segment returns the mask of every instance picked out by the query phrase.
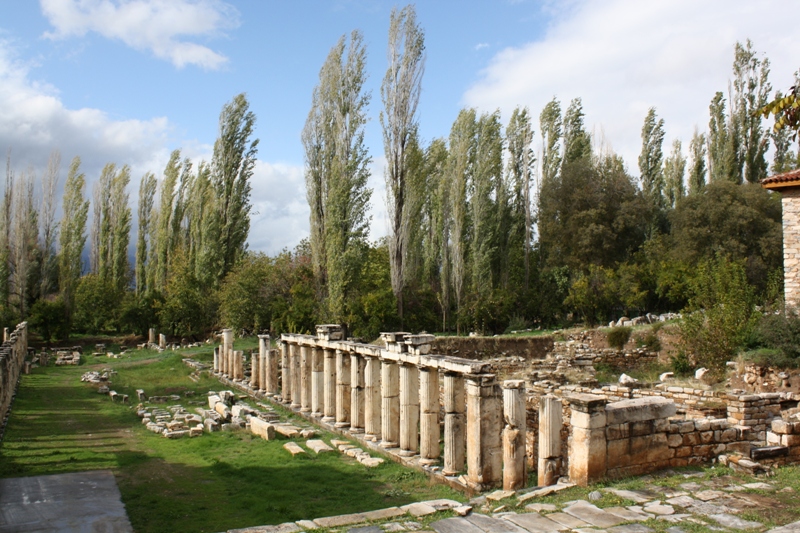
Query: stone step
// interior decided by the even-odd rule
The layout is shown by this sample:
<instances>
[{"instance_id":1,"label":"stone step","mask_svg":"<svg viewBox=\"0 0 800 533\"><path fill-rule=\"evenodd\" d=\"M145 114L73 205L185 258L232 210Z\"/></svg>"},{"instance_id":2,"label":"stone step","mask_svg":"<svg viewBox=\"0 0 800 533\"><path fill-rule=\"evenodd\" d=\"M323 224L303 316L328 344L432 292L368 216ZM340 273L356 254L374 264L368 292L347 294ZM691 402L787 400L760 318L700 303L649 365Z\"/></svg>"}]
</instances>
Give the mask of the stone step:
<instances>
[{"instance_id":1,"label":"stone step","mask_svg":"<svg viewBox=\"0 0 800 533\"><path fill-rule=\"evenodd\" d=\"M755 461L764 459L788 456L789 450L787 446L767 446L765 447L755 447L750 449L750 458Z\"/></svg>"}]
</instances>

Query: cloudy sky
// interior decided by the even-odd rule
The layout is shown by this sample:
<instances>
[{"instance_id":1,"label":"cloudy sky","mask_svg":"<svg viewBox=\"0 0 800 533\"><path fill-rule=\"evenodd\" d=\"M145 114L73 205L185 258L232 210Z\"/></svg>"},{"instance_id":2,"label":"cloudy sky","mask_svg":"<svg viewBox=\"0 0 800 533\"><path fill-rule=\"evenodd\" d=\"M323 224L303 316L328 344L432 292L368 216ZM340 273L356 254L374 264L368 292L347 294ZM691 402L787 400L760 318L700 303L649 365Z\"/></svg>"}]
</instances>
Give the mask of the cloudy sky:
<instances>
[{"instance_id":1,"label":"cloudy sky","mask_svg":"<svg viewBox=\"0 0 800 533\"><path fill-rule=\"evenodd\" d=\"M62 183L70 160L78 154L91 184L106 162L131 165L134 180L131 198L136 199L139 177L148 170L160 174L172 149L196 160L210 157L221 107L236 94L246 92L257 117L259 160L253 180L254 211L249 247L273 254L308 235L308 214L303 185L303 157L300 135L323 60L340 36L358 28L365 34L372 101L366 139L373 158L372 238L378 238L386 232L379 86L386 67L386 35L392 2L377 0L282 1L164 0L43 0L0 2L0 151L10 154L14 171L40 171L54 148L62 152ZM707 129L709 100L717 90L727 91L735 42L750 38L756 50L771 61L773 87L786 89L800 64L794 19L800 0L651 1L621 0L494 0L430 0L417 3L418 18L426 33L427 60L420 111L421 132L425 141L447 134L460 108L471 105L482 111L501 110L505 121L517 105L528 106L535 117L554 95L565 105L575 96L583 99L587 125L597 141L623 155L632 174L636 175L641 123L651 105L666 122L667 144L677 137L687 146L694 128Z\"/></svg>"}]
</instances>

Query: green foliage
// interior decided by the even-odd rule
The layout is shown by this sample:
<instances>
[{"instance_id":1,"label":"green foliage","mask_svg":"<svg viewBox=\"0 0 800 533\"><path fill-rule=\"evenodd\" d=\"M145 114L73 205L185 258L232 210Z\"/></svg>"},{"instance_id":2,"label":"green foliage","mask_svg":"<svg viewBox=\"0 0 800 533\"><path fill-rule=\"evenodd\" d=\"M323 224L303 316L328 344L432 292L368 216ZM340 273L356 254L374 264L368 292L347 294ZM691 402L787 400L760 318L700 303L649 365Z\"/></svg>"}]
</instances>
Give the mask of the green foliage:
<instances>
[{"instance_id":1,"label":"green foliage","mask_svg":"<svg viewBox=\"0 0 800 533\"><path fill-rule=\"evenodd\" d=\"M661 350L661 343L657 333L657 329L654 328L649 330L643 334L637 337L636 341L638 347L646 348L649 352L657 352Z\"/></svg>"},{"instance_id":2,"label":"green foliage","mask_svg":"<svg viewBox=\"0 0 800 533\"><path fill-rule=\"evenodd\" d=\"M73 326L79 331L93 334L98 333L114 331L118 330L118 314L122 295L112 279L104 279L96 274L87 274L81 278L75 293L75 306L73 318Z\"/></svg>"},{"instance_id":3,"label":"green foliage","mask_svg":"<svg viewBox=\"0 0 800 533\"><path fill-rule=\"evenodd\" d=\"M51 300L41 299L35 302L31 308L28 320L30 327L41 337L44 342L48 343L52 340L62 340L68 338L69 332L69 325L66 310L66 305L61 297Z\"/></svg>"},{"instance_id":4,"label":"green foliage","mask_svg":"<svg viewBox=\"0 0 800 533\"><path fill-rule=\"evenodd\" d=\"M612 328L606 333L607 341L610 346L619 350L623 349L629 340L632 333L632 328L621 326Z\"/></svg>"},{"instance_id":5,"label":"green foliage","mask_svg":"<svg viewBox=\"0 0 800 533\"><path fill-rule=\"evenodd\" d=\"M748 338L757 323L757 316L754 311L754 290L747 280L743 262L730 260L723 256L719 256L716 260L703 262L698 267L697 275L692 284L692 296L687 307L683 312L684 318L680 326L683 346L694 362L699 363L708 368L719 378L723 377L726 362L732 359Z\"/></svg>"},{"instance_id":6,"label":"green foliage","mask_svg":"<svg viewBox=\"0 0 800 533\"><path fill-rule=\"evenodd\" d=\"M219 293L220 315L220 320L222 324L237 331L245 330L255 333L259 333L268 329L271 322L270 299L276 296L270 285L272 270L272 260L263 254L246 254L222 282Z\"/></svg>"},{"instance_id":7,"label":"green foliage","mask_svg":"<svg viewBox=\"0 0 800 533\"><path fill-rule=\"evenodd\" d=\"M754 350L749 350L741 354L742 360L763 367L770 367L783 369L796 368L800 362L797 358L789 357L783 350L775 348L759 348Z\"/></svg>"},{"instance_id":8,"label":"green foliage","mask_svg":"<svg viewBox=\"0 0 800 533\"><path fill-rule=\"evenodd\" d=\"M217 294L203 286L192 271L188 263L176 261L168 277L163 299L157 311L161 325L174 335L185 335L196 336L210 331L215 324L218 310Z\"/></svg>"},{"instance_id":9,"label":"green foliage","mask_svg":"<svg viewBox=\"0 0 800 533\"><path fill-rule=\"evenodd\" d=\"M676 355L670 357L670 363L672 370L677 377L684 377L692 375L696 367L692 363L689 357L684 350L680 350Z\"/></svg>"},{"instance_id":10,"label":"green foliage","mask_svg":"<svg viewBox=\"0 0 800 533\"><path fill-rule=\"evenodd\" d=\"M749 343L755 350L745 354L746 359L755 362L761 361L770 366L796 367L800 361L800 317L793 308L783 313L774 314L770 313L760 317Z\"/></svg>"}]
</instances>

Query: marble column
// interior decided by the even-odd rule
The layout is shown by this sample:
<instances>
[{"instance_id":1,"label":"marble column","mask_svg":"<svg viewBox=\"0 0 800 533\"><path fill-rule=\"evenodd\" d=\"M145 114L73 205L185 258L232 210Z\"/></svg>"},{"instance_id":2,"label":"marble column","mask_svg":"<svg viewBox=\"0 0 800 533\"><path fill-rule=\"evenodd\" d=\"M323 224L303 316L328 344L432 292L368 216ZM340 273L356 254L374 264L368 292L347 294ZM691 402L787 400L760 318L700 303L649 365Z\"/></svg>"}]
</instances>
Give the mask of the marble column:
<instances>
[{"instance_id":1,"label":"marble column","mask_svg":"<svg viewBox=\"0 0 800 533\"><path fill-rule=\"evenodd\" d=\"M322 421L328 423L334 423L336 419L336 355L334 349L324 348L323 379L323 416Z\"/></svg>"},{"instance_id":2,"label":"marble column","mask_svg":"<svg viewBox=\"0 0 800 533\"><path fill-rule=\"evenodd\" d=\"M213 363L213 370L214 374L218 374L220 370L220 356L219 358L220 347L218 346L214 348Z\"/></svg>"},{"instance_id":3,"label":"marble column","mask_svg":"<svg viewBox=\"0 0 800 533\"><path fill-rule=\"evenodd\" d=\"M163 350L164 349L166 349L166 343L167 343L166 339L166 335L162 334L159 334L159 348Z\"/></svg>"},{"instance_id":4,"label":"marble column","mask_svg":"<svg viewBox=\"0 0 800 533\"><path fill-rule=\"evenodd\" d=\"M300 371L301 381L300 385L301 393L301 407L300 411L307 413L311 412L311 354L310 347L304 345L299 346L300 354Z\"/></svg>"},{"instance_id":5,"label":"marble column","mask_svg":"<svg viewBox=\"0 0 800 533\"><path fill-rule=\"evenodd\" d=\"M279 359L277 351L269 348L269 344L267 341L266 358L266 394L269 396L274 396L278 394L278 371Z\"/></svg>"},{"instance_id":6,"label":"marble column","mask_svg":"<svg viewBox=\"0 0 800 533\"><path fill-rule=\"evenodd\" d=\"M399 369L399 365L394 361L383 360L381 363L381 433L382 439L380 446L384 448L395 448L399 446L400 426Z\"/></svg>"},{"instance_id":7,"label":"marble column","mask_svg":"<svg viewBox=\"0 0 800 533\"><path fill-rule=\"evenodd\" d=\"M502 396L494 375L467 376L467 480L470 485L480 490L485 490L498 484L502 479Z\"/></svg>"},{"instance_id":8,"label":"marble column","mask_svg":"<svg viewBox=\"0 0 800 533\"><path fill-rule=\"evenodd\" d=\"M251 369L250 386L256 393L260 388L260 355L251 351L250 357L251 361Z\"/></svg>"},{"instance_id":9,"label":"marble column","mask_svg":"<svg viewBox=\"0 0 800 533\"><path fill-rule=\"evenodd\" d=\"M323 351L321 348L311 347L311 389L311 412L313 417L320 417L323 415L324 393L324 362Z\"/></svg>"},{"instance_id":10,"label":"marble column","mask_svg":"<svg viewBox=\"0 0 800 533\"><path fill-rule=\"evenodd\" d=\"M444 407L445 413L444 436L444 461L443 474L449 476L458 475L465 467L466 426L466 396L465 381L462 375L454 373L444 373Z\"/></svg>"},{"instance_id":11,"label":"marble column","mask_svg":"<svg viewBox=\"0 0 800 533\"><path fill-rule=\"evenodd\" d=\"M335 427L340 428L345 428L350 426L351 390L351 373L350 354L337 349L336 352L336 420Z\"/></svg>"},{"instance_id":12,"label":"marble column","mask_svg":"<svg viewBox=\"0 0 800 533\"><path fill-rule=\"evenodd\" d=\"M259 343L259 390L263 391L267 394L267 384L269 372L268 365L268 357L267 355L270 349L269 342L269 335L258 335Z\"/></svg>"},{"instance_id":13,"label":"marble column","mask_svg":"<svg viewBox=\"0 0 800 533\"><path fill-rule=\"evenodd\" d=\"M505 427L503 433L503 490L518 490L525 487L527 482L526 459L526 425L525 386L523 380L508 380L503 382L503 414L505 422Z\"/></svg>"},{"instance_id":14,"label":"marble column","mask_svg":"<svg viewBox=\"0 0 800 533\"><path fill-rule=\"evenodd\" d=\"M281 395L283 403L291 403L292 395L292 373L290 351L288 342L282 341L281 344Z\"/></svg>"},{"instance_id":15,"label":"marble column","mask_svg":"<svg viewBox=\"0 0 800 533\"><path fill-rule=\"evenodd\" d=\"M551 395L540 397L538 439L538 486L547 486L556 484L561 472L562 457L561 444L562 414L562 404L560 399Z\"/></svg>"},{"instance_id":16,"label":"marble column","mask_svg":"<svg viewBox=\"0 0 800 533\"><path fill-rule=\"evenodd\" d=\"M419 371L420 417L420 463L429 465L437 463L440 455L440 448L439 444L440 436L439 413L439 376L438 369L426 367L421 367Z\"/></svg>"},{"instance_id":17,"label":"marble column","mask_svg":"<svg viewBox=\"0 0 800 533\"><path fill-rule=\"evenodd\" d=\"M292 385L292 401L290 405L293 408L300 408L302 396L301 359L299 346L296 344L290 344L289 349Z\"/></svg>"},{"instance_id":18,"label":"marble column","mask_svg":"<svg viewBox=\"0 0 800 533\"><path fill-rule=\"evenodd\" d=\"M223 347L220 354L223 361L223 369L222 371L225 376L230 378L232 375L232 360L231 360L233 348L233 330L229 329L223 329L222 335L223 339Z\"/></svg>"},{"instance_id":19,"label":"marble column","mask_svg":"<svg viewBox=\"0 0 800 533\"><path fill-rule=\"evenodd\" d=\"M399 372L400 376L400 450L400 456L412 456L418 453L419 446L419 433L418 429L420 414L419 391L419 370L417 366L412 364L401 364Z\"/></svg>"},{"instance_id":20,"label":"marble column","mask_svg":"<svg viewBox=\"0 0 800 533\"><path fill-rule=\"evenodd\" d=\"M606 414L605 408L607 401L603 396L587 394L575 394L569 398L571 413L570 423L572 433L569 443L569 477L571 481L581 486L586 486L604 478L607 467Z\"/></svg>"},{"instance_id":21,"label":"marble column","mask_svg":"<svg viewBox=\"0 0 800 533\"><path fill-rule=\"evenodd\" d=\"M243 351L239 350L233 350L233 370L231 379L239 381L243 380L244 376L244 370Z\"/></svg>"},{"instance_id":22,"label":"marble column","mask_svg":"<svg viewBox=\"0 0 800 533\"><path fill-rule=\"evenodd\" d=\"M365 368L365 433L366 439L376 443L380 438L381 432L381 396L380 373L381 363L379 358L375 357L367 357Z\"/></svg>"},{"instance_id":23,"label":"marble column","mask_svg":"<svg viewBox=\"0 0 800 533\"><path fill-rule=\"evenodd\" d=\"M149 328L148 335L148 344L152 345L156 343L156 332L155 328ZM6 338L4 338L4 343L6 339L7 340L7 332L8 334L7 328L4 328L4 335Z\"/></svg>"},{"instance_id":24,"label":"marble column","mask_svg":"<svg viewBox=\"0 0 800 533\"><path fill-rule=\"evenodd\" d=\"M364 357L357 353L352 352L350 361L351 379L350 383L351 391L350 424L350 433L363 433L365 426L365 370L366 362Z\"/></svg>"}]
</instances>

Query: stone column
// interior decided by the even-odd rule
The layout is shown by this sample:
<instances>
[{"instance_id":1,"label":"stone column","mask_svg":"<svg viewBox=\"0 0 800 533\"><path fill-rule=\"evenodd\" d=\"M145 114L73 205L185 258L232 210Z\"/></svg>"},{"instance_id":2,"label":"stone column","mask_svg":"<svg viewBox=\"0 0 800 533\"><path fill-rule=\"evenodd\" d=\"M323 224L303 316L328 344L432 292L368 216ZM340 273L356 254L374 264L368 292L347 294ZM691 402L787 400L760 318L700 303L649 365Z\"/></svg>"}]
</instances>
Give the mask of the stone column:
<instances>
[{"instance_id":1,"label":"stone column","mask_svg":"<svg viewBox=\"0 0 800 533\"><path fill-rule=\"evenodd\" d=\"M539 411L538 452L538 486L547 486L556 484L560 475L562 462L561 441L562 417L562 404L560 399L554 396L547 395L540 398Z\"/></svg>"},{"instance_id":2,"label":"stone column","mask_svg":"<svg viewBox=\"0 0 800 533\"><path fill-rule=\"evenodd\" d=\"M301 393L301 407L300 412L311 412L311 358L310 347L303 345L299 346L300 352L300 371L301 381L300 385Z\"/></svg>"},{"instance_id":3,"label":"stone column","mask_svg":"<svg viewBox=\"0 0 800 533\"><path fill-rule=\"evenodd\" d=\"M380 376L380 359L376 357L367 357L365 368L365 433L366 439L376 442L380 439L381 431L381 399Z\"/></svg>"},{"instance_id":4,"label":"stone column","mask_svg":"<svg viewBox=\"0 0 800 533\"><path fill-rule=\"evenodd\" d=\"M166 349L166 336L163 334L159 334L159 348L163 350L164 349Z\"/></svg>"},{"instance_id":5,"label":"stone column","mask_svg":"<svg viewBox=\"0 0 800 533\"><path fill-rule=\"evenodd\" d=\"M419 370L417 366L412 364L401 364L399 372L400 376L400 449L400 456L413 456L419 451L419 438L418 427L420 414L419 393Z\"/></svg>"},{"instance_id":6,"label":"stone column","mask_svg":"<svg viewBox=\"0 0 800 533\"><path fill-rule=\"evenodd\" d=\"M155 328L149 328L148 335L148 343L153 346L156 342L156 332ZM6 329L5 327L4 332L6 339L4 339L4 343L7 338L7 327Z\"/></svg>"},{"instance_id":7,"label":"stone column","mask_svg":"<svg viewBox=\"0 0 800 533\"><path fill-rule=\"evenodd\" d=\"M420 402L420 463L429 465L437 462L440 455L439 397L439 376L438 369L426 367L420 367L419 372L420 388L419 386Z\"/></svg>"},{"instance_id":8,"label":"stone column","mask_svg":"<svg viewBox=\"0 0 800 533\"><path fill-rule=\"evenodd\" d=\"M266 367L267 371L266 384L266 394L269 396L274 396L278 394L278 370L279 358L276 350L269 349L269 343L267 343L266 358L267 358Z\"/></svg>"},{"instance_id":9,"label":"stone column","mask_svg":"<svg viewBox=\"0 0 800 533\"><path fill-rule=\"evenodd\" d=\"M291 367L292 393L292 401L290 405L293 408L300 408L301 404L302 394L301 361L299 346L296 344L290 344L289 347L290 363Z\"/></svg>"},{"instance_id":10,"label":"stone column","mask_svg":"<svg viewBox=\"0 0 800 533\"><path fill-rule=\"evenodd\" d=\"M366 363L364 357L357 353L353 352L350 359L351 379L350 385L351 389L350 428L350 433L363 433L365 426L365 369Z\"/></svg>"},{"instance_id":11,"label":"stone column","mask_svg":"<svg viewBox=\"0 0 800 533\"><path fill-rule=\"evenodd\" d=\"M381 420L381 433L382 439L380 446L384 448L395 448L399 446L400 423L399 373L399 368L397 363L392 361L383 360L381 364L381 393L382 397Z\"/></svg>"},{"instance_id":12,"label":"stone column","mask_svg":"<svg viewBox=\"0 0 800 533\"><path fill-rule=\"evenodd\" d=\"M445 413L444 436L444 463L443 474L449 476L457 475L464 469L465 461L465 438L466 416L465 381L462 375L453 373L444 373L444 407Z\"/></svg>"},{"instance_id":13,"label":"stone column","mask_svg":"<svg viewBox=\"0 0 800 533\"><path fill-rule=\"evenodd\" d=\"M503 490L517 490L525 487L527 482L526 459L526 423L525 390L524 380L508 380L503 382L503 409L505 424L503 435Z\"/></svg>"},{"instance_id":14,"label":"stone column","mask_svg":"<svg viewBox=\"0 0 800 533\"><path fill-rule=\"evenodd\" d=\"M501 441L502 419L502 397L494 375L484 375L467 376L467 482L482 491L498 484L502 478L502 445Z\"/></svg>"},{"instance_id":15,"label":"stone column","mask_svg":"<svg viewBox=\"0 0 800 533\"><path fill-rule=\"evenodd\" d=\"M350 426L351 391L351 367L349 354L337 349L336 352L336 420L335 427L344 428Z\"/></svg>"},{"instance_id":16,"label":"stone column","mask_svg":"<svg viewBox=\"0 0 800 533\"><path fill-rule=\"evenodd\" d=\"M324 348L323 379L323 416L322 421L328 423L334 423L336 419L336 357L334 349Z\"/></svg>"},{"instance_id":17,"label":"stone column","mask_svg":"<svg viewBox=\"0 0 800 533\"><path fill-rule=\"evenodd\" d=\"M241 381L244 377L244 372L243 351L239 350L233 350L233 370L231 379Z\"/></svg>"},{"instance_id":18,"label":"stone column","mask_svg":"<svg viewBox=\"0 0 800 533\"><path fill-rule=\"evenodd\" d=\"M269 361L268 354L270 350L270 339L269 335L258 335L259 343L259 369L260 373L259 378L259 389L263 391L268 395L271 395L268 385L270 374Z\"/></svg>"},{"instance_id":19,"label":"stone column","mask_svg":"<svg viewBox=\"0 0 800 533\"><path fill-rule=\"evenodd\" d=\"M220 362L219 353L220 349L218 345L217 347L214 348L213 370L214 374L218 374L220 370Z\"/></svg>"},{"instance_id":20,"label":"stone column","mask_svg":"<svg viewBox=\"0 0 800 533\"><path fill-rule=\"evenodd\" d=\"M571 409L571 420L572 433L569 443L569 476L571 481L581 486L586 486L603 478L607 470L606 419L605 407L607 400L603 396L587 394L577 394L568 398Z\"/></svg>"},{"instance_id":21,"label":"stone column","mask_svg":"<svg viewBox=\"0 0 800 533\"><path fill-rule=\"evenodd\" d=\"M313 417L322 417L323 413L324 377L323 373L324 365L323 350L316 347L311 347L311 382L311 412Z\"/></svg>"},{"instance_id":22,"label":"stone column","mask_svg":"<svg viewBox=\"0 0 800 533\"><path fill-rule=\"evenodd\" d=\"M291 373L292 375L290 352L288 343L282 340L281 345L281 395L283 403L291 403L292 393L291 384L292 386L292 380Z\"/></svg>"},{"instance_id":23,"label":"stone column","mask_svg":"<svg viewBox=\"0 0 800 533\"><path fill-rule=\"evenodd\" d=\"M256 354L251 351L250 360L251 358L251 372L250 385L254 392L257 392L260 388L260 356Z\"/></svg>"},{"instance_id":24,"label":"stone column","mask_svg":"<svg viewBox=\"0 0 800 533\"><path fill-rule=\"evenodd\" d=\"M223 369L222 371L225 376L230 378L232 374L232 361L231 361L233 346L233 331L230 329L222 329L223 346L220 355L223 361Z\"/></svg>"}]
</instances>

